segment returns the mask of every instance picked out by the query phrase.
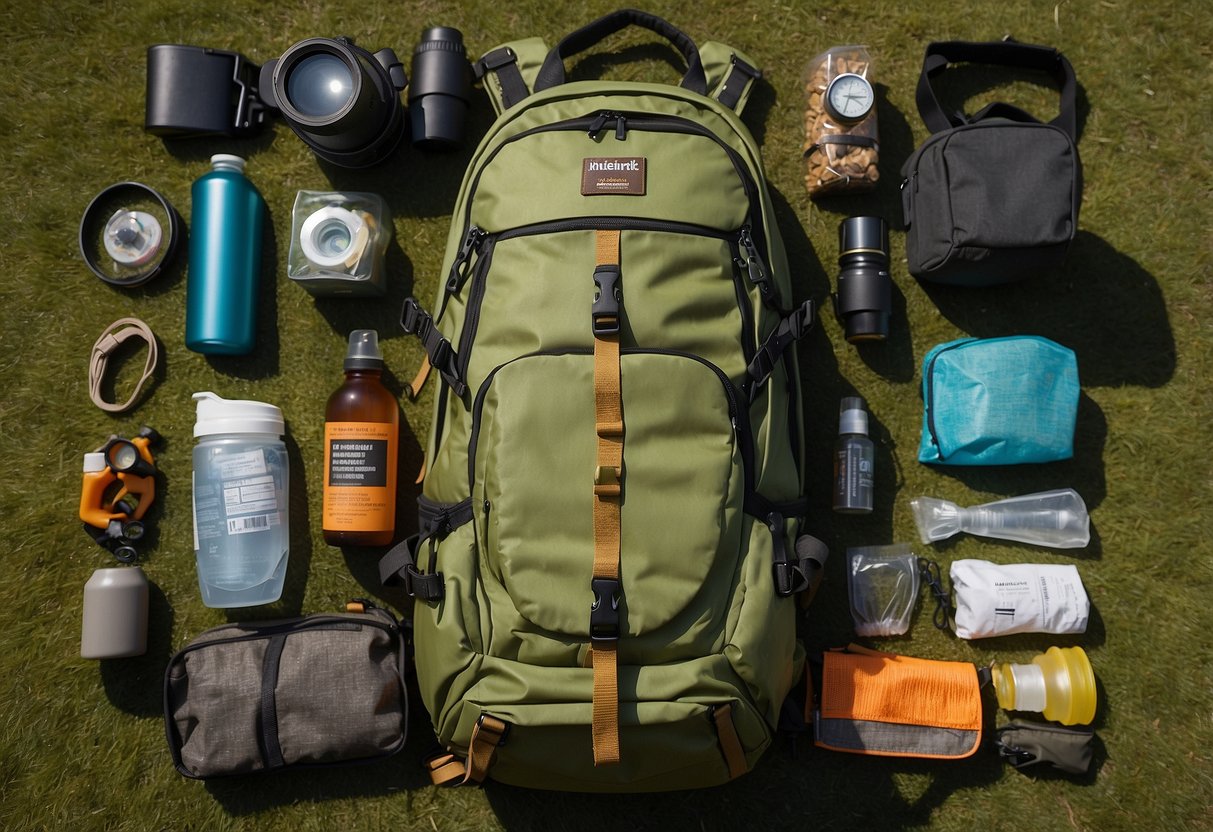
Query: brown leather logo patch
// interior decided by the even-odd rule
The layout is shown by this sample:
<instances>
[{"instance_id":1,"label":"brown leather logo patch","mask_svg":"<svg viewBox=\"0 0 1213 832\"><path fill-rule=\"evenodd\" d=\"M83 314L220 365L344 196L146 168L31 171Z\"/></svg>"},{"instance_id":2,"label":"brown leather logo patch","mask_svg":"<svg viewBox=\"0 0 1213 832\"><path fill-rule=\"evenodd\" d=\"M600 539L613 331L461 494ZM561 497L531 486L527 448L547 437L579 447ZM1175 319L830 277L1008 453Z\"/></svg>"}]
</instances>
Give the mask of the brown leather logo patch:
<instances>
[{"instance_id":1,"label":"brown leather logo patch","mask_svg":"<svg viewBox=\"0 0 1213 832\"><path fill-rule=\"evenodd\" d=\"M604 158L584 158L583 163L581 194L586 196L604 194L646 195L646 159L642 157L606 157Z\"/></svg>"}]
</instances>

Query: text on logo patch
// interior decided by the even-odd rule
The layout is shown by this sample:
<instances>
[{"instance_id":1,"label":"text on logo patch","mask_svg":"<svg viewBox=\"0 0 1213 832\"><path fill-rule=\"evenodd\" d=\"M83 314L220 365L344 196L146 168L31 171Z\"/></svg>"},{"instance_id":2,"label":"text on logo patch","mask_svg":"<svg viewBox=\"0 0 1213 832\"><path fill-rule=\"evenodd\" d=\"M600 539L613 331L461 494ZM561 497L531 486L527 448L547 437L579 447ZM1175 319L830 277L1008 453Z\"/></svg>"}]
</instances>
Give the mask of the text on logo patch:
<instances>
[{"instance_id":1,"label":"text on logo patch","mask_svg":"<svg viewBox=\"0 0 1213 832\"><path fill-rule=\"evenodd\" d=\"M582 182L581 193L586 196L604 194L646 195L646 159L642 157L596 157L583 159Z\"/></svg>"}]
</instances>

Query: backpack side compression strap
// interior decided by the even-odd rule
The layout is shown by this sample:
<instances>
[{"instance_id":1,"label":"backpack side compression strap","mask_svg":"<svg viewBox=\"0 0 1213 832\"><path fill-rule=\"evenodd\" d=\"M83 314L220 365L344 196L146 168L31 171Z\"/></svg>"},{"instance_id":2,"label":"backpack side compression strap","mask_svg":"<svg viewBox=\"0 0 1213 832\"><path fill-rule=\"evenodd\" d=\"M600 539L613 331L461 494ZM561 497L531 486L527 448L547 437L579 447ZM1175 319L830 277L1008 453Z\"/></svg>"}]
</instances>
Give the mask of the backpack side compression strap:
<instances>
[{"instance_id":1,"label":"backpack side compression strap","mask_svg":"<svg viewBox=\"0 0 1213 832\"><path fill-rule=\"evenodd\" d=\"M599 292L593 306L595 420L598 439L593 505L594 555L592 582L593 598L590 620L591 651L593 671L592 728L595 766L616 764L620 761L618 703L617 648L620 633L618 609L622 593L620 581L620 535L624 428L621 396L620 349L619 231L597 231L595 281Z\"/></svg>"}]
</instances>

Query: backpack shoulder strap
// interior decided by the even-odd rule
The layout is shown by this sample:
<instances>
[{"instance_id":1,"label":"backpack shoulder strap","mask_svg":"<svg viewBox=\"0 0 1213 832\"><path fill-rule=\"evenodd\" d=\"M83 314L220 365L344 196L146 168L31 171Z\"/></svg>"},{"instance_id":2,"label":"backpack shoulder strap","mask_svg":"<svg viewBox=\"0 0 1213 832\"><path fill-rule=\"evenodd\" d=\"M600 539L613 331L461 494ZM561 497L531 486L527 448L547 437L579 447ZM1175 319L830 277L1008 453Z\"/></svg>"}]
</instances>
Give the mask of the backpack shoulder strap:
<instances>
[{"instance_id":1,"label":"backpack shoulder strap","mask_svg":"<svg viewBox=\"0 0 1213 832\"><path fill-rule=\"evenodd\" d=\"M718 41L709 41L702 44L699 49L707 82L708 95L733 110L740 116L748 100L755 82L762 77L762 73L751 59L742 52Z\"/></svg>"},{"instance_id":2,"label":"backpack shoulder strap","mask_svg":"<svg viewBox=\"0 0 1213 832\"><path fill-rule=\"evenodd\" d=\"M517 104L532 93L535 79L547 55L549 50L542 38L534 37L500 45L486 53L473 67L477 79L481 80L498 115Z\"/></svg>"}]
</instances>

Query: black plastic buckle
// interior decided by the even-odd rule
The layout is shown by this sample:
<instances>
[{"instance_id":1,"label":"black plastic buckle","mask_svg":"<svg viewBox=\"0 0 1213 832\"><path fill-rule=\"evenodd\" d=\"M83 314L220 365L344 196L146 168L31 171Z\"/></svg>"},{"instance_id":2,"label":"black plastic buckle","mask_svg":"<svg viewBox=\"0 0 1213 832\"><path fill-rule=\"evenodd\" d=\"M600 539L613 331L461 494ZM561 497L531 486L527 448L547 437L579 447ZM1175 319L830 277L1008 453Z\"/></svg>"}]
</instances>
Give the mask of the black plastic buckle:
<instances>
[{"instance_id":1,"label":"black plastic buckle","mask_svg":"<svg viewBox=\"0 0 1213 832\"><path fill-rule=\"evenodd\" d=\"M796 562L790 561L773 563L773 572L777 595L781 597L789 597L809 589L810 582L806 565L803 561Z\"/></svg>"},{"instance_id":2,"label":"black plastic buckle","mask_svg":"<svg viewBox=\"0 0 1213 832\"><path fill-rule=\"evenodd\" d=\"M415 334L419 335L419 329L424 318L429 318L428 314L423 311L415 298L409 297L405 299L402 309L400 321L403 331L407 334L413 335Z\"/></svg>"},{"instance_id":3,"label":"black plastic buckle","mask_svg":"<svg viewBox=\"0 0 1213 832\"><path fill-rule=\"evenodd\" d=\"M441 601L444 596L444 577L442 571L428 574L422 573L414 564L409 564L406 568L404 574L404 588L408 594L423 601L431 603Z\"/></svg>"},{"instance_id":4,"label":"black plastic buckle","mask_svg":"<svg viewBox=\"0 0 1213 832\"><path fill-rule=\"evenodd\" d=\"M517 55L508 47L502 47L487 54L474 64L473 70L477 80L482 80L485 74L517 61Z\"/></svg>"},{"instance_id":5,"label":"black plastic buckle","mask_svg":"<svg viewBox=\"0 0 1213 832\"><path fill-rule=\"evenodd\" d=\"M593 642L618 641L620 629L618 609L622 593L620 580L594 577L591 582L594 599L591 606L590 627L590 637Z\"/></svg>"},{"instance_id":6,"label":"black plastic buckle","mask_svg":"<svg viewBox=\"0 0 1213 832\"><path fill-rule=\"evenodd\" d=\"M620 333L620 312L622 300L620 283L621 271L618 265L599 265L594 272L594 280L597 290L592 309L593 331L594 335L606 335Z\"/></svg>"}]
</instances>

